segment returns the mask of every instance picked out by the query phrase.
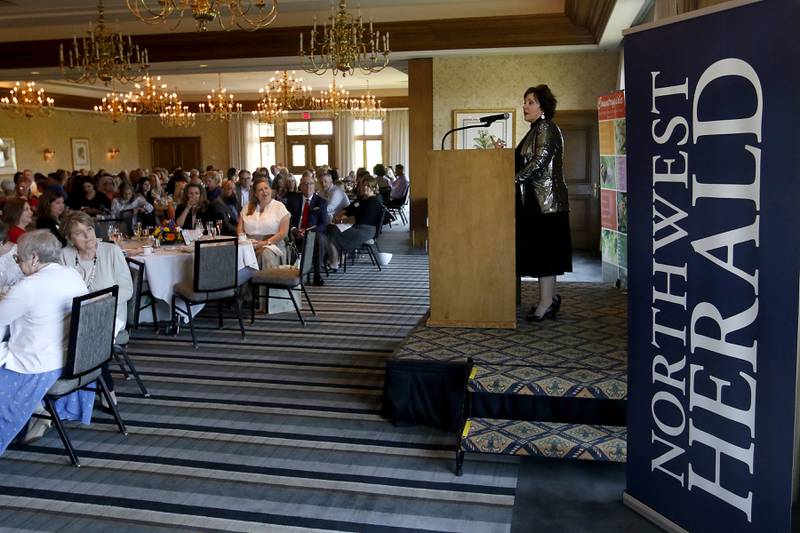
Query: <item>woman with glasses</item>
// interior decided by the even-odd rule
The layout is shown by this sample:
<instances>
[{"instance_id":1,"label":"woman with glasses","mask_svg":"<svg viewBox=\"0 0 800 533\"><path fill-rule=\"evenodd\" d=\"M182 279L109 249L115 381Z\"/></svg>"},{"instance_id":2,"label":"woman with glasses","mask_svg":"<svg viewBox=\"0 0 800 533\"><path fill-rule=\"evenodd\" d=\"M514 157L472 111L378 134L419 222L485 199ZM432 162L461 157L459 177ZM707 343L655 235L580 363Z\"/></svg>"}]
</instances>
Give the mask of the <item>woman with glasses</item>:
<instances>
[{"instance_id":1,"label":"woman with glasses","mask_svg":"<svg viewBox=\"0 0 800 533\"><path fill-rule=\"evenodd\" d=\"M10 325L10 335L7 341L0 342L0 455L28 421L33 413L43 411L41 400L59 377L65 362L64 357L65 326L69 320L73 298L87 293L86 284L75 271L60 264L61 244L49 230L34 230L21 236L17 244L16 260L24 276L0 300L0 329ZM26 439L41 436L49 423L43 419L33 418Z\"/></svg>"},{"instance_id":2,"label":"woman with glasses","mask_svg":"<svg viewBox=\"0 0 800 533\"><path fill-rule=\"evenodd\" d=\"M65 216L62 226L62 233L69 243L61 252L61 262L66 266L75 270L81 277L90 291L101 290L115 285L119 286L117 308L115 336L125 329L127 321L127 304L133 294L133 285L130 272L121 249L114 244L99 241L96 237L92 218L80 211L74 211ZM79 397L67 401L64 397L56 403L60 418L69 420L86 419L87 414L91 418L91 405L94 399L94 393L87 391L79 391ZM107 365L103 365L102 371L113 400L114 383Z\"/></svg>"}]
</instances>

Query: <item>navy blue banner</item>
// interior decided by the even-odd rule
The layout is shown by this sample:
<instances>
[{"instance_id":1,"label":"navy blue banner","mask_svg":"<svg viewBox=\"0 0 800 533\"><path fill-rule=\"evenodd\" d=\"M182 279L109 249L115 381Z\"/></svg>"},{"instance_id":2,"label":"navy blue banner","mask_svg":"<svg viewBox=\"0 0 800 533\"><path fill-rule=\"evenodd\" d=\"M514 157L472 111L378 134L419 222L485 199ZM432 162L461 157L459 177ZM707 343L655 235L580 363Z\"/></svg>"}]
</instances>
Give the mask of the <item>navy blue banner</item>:
<instances>
[{"instance_id":1,"label":"navy blue banner","mask_svg":"<svg viewBox=\"0 0 800 533\"><path fill-rule=\"evenodd\" d=\"M630 336L629 341L629 425L627 493L677 525L693 532L790 531L800 262L800 72L797 30L800 25L800 0L766 0L630 34L625 39L628 168Z\"/></svg>"}]
</instances>

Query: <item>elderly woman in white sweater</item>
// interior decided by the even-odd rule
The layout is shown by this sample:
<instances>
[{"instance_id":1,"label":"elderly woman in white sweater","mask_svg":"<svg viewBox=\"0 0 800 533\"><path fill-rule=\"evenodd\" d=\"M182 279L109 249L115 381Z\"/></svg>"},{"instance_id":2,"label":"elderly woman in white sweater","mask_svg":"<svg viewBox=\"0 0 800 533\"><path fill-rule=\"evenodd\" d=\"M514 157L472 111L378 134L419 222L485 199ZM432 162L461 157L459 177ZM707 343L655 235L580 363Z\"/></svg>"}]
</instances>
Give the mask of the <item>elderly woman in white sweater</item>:
<instances>
[{"instance_id":1,"label":"elderly woman in white sweater","mask_svg":"<svg viewBox=\"0 0 800 533\"><path fill-rule=\"evenodd\" d=\"M76 272L59 264L61 244L49 230L35 230L20 236L16 253L16 260L25 277L14 285L0 300L0 329L10 325L10 336L7 342L0 342L0 455L7 447L36 411L40 411L42 398L59 377L65 362L63 349L73 298L87 293L86 285Z\"/></svg>"},{"instance_id":2,"label":"elderly woman in white sweater","mask_svg":"<svg viewBox=\"0 0 800 533\"><path fill-rule=\"evenodd\" d=\"M61 226L62 235L70 242L61 252L61 261L64 265L73 269L80 275L90 292L107 288L115 285L119 285L115 336L126 327L127 320L127 303L133 294L133 285L129 269L121 249L114 244L97 241L92 218L85 213L75 210L65 216ZM55 403L61 418L70 420L79 419L84 420L86 416L91 417L91 403L94 399L94 393L89 391L79 391L81 397L80 406L71 397L69 402L64 398ZM103 368L103 376L113 394L113 380L106 364Z\"/></svg>"}]
</instances>

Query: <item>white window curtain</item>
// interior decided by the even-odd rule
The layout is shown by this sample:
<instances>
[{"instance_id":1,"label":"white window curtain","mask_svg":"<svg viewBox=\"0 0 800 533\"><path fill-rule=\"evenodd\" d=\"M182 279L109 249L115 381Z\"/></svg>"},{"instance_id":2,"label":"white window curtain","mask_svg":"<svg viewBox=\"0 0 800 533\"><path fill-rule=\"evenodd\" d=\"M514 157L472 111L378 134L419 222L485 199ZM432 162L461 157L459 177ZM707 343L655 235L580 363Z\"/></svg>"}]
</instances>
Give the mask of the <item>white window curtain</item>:
<instances>
[{"instance_id":1,"label":"white window curtain","mask_svg":"<svg viewBox=\"0 0 800 533\"><path fill-rule=\"evenodd\" d=\"M384 125L385 137L388 143L388 153L389 157L386 164L393 166L397 164L401 164L405 167L407 176L411 172L408 166L409 138L409 119L408 110L389 110L387 114L387 118Z\"/></svg>"},{"instance_id":2,"label":"white window curtain","mask_svg":"<svg viewBox=\"0 0 800 533\"><path fill-rule=\"evenodd\" d=\"M230 166L240 170L244 169L252 171L260 166L260 148L258 124L257 120L248 113L238 116L232 117L229 121L229 142Z\"/></svg>"},{"instance_id":3,"label":"white window curtain","mask_svg":"<svg viewBox=\"0 0 800 533\"><path fill-rule=\"evenodd\" d=\"M336 121L336 148L337 152L336 157L337 164L340 177L346 176L352 170L356 170L353 168L354 154L354 120L349 113L343 113Z\"/></svg>"}]
</instances>

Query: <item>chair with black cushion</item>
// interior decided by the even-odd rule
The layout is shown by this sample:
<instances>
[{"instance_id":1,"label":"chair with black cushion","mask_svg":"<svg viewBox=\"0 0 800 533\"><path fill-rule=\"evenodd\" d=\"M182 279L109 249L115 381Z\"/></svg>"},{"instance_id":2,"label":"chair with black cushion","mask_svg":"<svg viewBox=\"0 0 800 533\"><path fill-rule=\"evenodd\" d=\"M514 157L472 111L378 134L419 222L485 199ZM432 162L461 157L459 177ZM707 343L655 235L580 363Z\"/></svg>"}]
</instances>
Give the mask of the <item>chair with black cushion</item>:
<instances>
[{"instance_id":1,"label":"chair with black cushion","mask_svg":"<svg viewBox=\"0 0 800 533\"><path fill-rule=\"evenodd\" d=\"M342 264L345 273L347 270L347 255L350 254L351 258L351 265L355 265L356 256L361 252L366 252L372 264L377 267L379 271L383 271L377 256L380 251L378 240L382 232L382 225L379 224L376 228L374 236L365 242L359 247L353 250L342 251L343 257L345 258ZM384 206L383 210L384 214L388 211Z\"/></svg>"},{"instance_id":2,"label":"chair with black cushion","mask_svg":"<svg viewBox=\"0 0 800 533\"><path fill-rule=\"evenodd\" d=\"M127 350L127 345L130 339L130 335L126 328L118 333L114 342L112 354L116 362L123 373L125 380L130 380L132 376L137 383L144 397L150 397L150 394L143 382L138 372L129 357Z\"/></svg>"},{"instance_id":3,"label":"chair with black cushion","mask_svg":"<svg viewBox=\"0 0 800 533\"><path fill-rule=\"evenodd\" d=\"M173 321L178 311L188 317L194 348L198 347L191 309L191 304L218 302L218 313L219 327L222 328L222 301L231 299L239 322L242 338L246 337L238 295L239 284L237 279L238 261L238 241L235 237L210 240L199 240L195 242L194 269L193 279L180 282L174 286L175 293L172 299L172 307ZM177 298L183 302L183 309L178 308L176 304Z\"/></svg>"},{"instance_id":4,"label":"chair with black cushion","mask_svg":"<svg viewBox=\"0 0 800 533\"><path fill-rule=\"evenodd\" d=\"M140 312L149 307L151 310L154 332L158 333L158 324L154 297L150 291L148 282L146 276L145 263L131 258L125 258L130 271L133 284L133 296L128 303L128 320L134 331L139 329ZM146 299L146 303L142 302Z\"/></svg>"},{"instance_id":5,"label":"chair with black cushion","mask_svg":"<svg viewBox=\"0 0 800 533\"><path fill-rule=\"evenodd\" d=\"M56 413L54 401L79 389L90 390L102 393L111 409L120 432L127 436L127 430L112 399L101 373L101 367L111 359L115 328L118 285L82 296L73 299L69 338L66 360L61 376L43 398L48 415L35 414L36 417L51 418L73 465L79 467L80 463L65 429Z\"/></svg>"},{"instance_id":6,"label":"chair with black cushion","mask_svg":"<svg viewBox=\"0 0 800 533\"><path fill-rule=\"evenodd\" d=\"M251 323L255 322L255 309L259 296L260 288L264 287L266 301L265 309L268 314L269 309L270 289L282 289L290 293L288 297L271 296L277 299L291 300L302 324L306 325L292 289L299 286L305 296L313 315L317 316L302 279L313 270L313 252L318 234L314 231L308 231L303 242L299 266L270 268L256 272L251 279L252 289Z\"/></svg>"},{"instance_id":7,"label":"chair with black cushion","mask_svg":"<svg viewBox=\"0 0 800 533\"><path fill-rule=\"evenodd\" d=\"M386 206L391 214L395 215L399 215L404 225L408 225L408 221L407 217L405 213L405 206L407 205L410 188L407 188L405 195L401 199L393 200L390 199ZM391 222L389 223L390 227L391 227Z\"/></svg>"}]
</instances>

